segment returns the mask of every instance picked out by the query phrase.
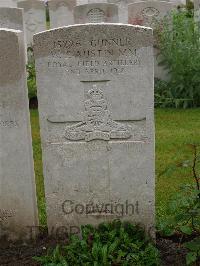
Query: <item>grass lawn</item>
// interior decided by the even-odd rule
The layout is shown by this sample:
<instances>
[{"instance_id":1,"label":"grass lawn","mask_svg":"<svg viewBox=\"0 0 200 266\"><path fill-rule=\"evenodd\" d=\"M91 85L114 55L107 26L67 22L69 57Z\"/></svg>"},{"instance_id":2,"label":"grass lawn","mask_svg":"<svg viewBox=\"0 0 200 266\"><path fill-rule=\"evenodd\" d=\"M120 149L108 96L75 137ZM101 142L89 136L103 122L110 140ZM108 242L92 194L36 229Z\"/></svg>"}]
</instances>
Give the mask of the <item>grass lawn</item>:
<instances>
[{"instance_id":1,"label":"grass lawn","mask_svg":"<svg viewBox=\"0 0 200 266\"><path fill-rule=\"evenodd\" d=\"M156 206L157 216L161 216L167 214L167 208L166 203L173 194L177 191L180 184L188 182L192 176L192 170L188 167L177 167L175 171L168 171L161 175L160 174L170 165L178 165L182 162L192 158L192 150L185 144L200 143L200 109L177 110L175 109L157 109L155 113L156 123ZM38 114L37 110L31 110L31 118L33 141L34 154L36 178L38 200L40 223L42 224L46 224L45 204L44 195L44 190L42 170L42 162L39 131ZM200 171L200 165L198 165L199 173Z\"/></svg>"}]
</instances>

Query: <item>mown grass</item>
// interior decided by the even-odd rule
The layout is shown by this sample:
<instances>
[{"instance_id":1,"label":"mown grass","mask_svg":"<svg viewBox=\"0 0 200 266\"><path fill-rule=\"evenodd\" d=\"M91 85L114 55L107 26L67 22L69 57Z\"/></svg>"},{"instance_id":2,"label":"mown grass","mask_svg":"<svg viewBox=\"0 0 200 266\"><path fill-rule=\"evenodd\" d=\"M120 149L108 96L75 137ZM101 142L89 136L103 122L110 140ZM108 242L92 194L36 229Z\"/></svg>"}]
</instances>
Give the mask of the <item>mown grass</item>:
<instances>
[{"instance_id":1,"label":"mown grass","mask_svg":"<svg viewBox=\"0 0 200 266\"><path fill-rule=\"evenodd\" d=\"M186 144L200 144L200 109L189 109L185 110L167 109L157 109L156 112L156 208L157 216L166 215L167 211L167 203L171 196L177 191L181 184L193 181L191 167L187 167L187 164L185 164L181 167L176 167L174 171L166 171L164 174L160 175L166 168L172 165L180 166L182 162L193 159L193 150ZM200 165L197 165L198 169L200 175ZM172 167L168 168L172 170Z\"/></svg>"},{"instance_id":2,"label":"mown grass","mask_svg":"<svg viewBox=\"0 0 200 266\"><path fill-rule=\"evenodd\" d=\"M186 145L193 143L200 143L200 109L189 109L185 110L169 109L158 109L155 111L156 129L156 208L157 216L162 216L167 214L167 203L169 199L178 189L182 183L191 182L192 178L192 172L190 168L186 167L179 167L174 171L164 171L169 165L180 165L181 162L192 158L192 150ZM44 195L44 188L42 170L42 161L40 141L38 116L38 112L35 110L31 110L31 118L35 166L37 190L40 222L42 224L46 224L45 202ZM198 168L200 172L200 164Z\"/></svg>"}]
</instances>

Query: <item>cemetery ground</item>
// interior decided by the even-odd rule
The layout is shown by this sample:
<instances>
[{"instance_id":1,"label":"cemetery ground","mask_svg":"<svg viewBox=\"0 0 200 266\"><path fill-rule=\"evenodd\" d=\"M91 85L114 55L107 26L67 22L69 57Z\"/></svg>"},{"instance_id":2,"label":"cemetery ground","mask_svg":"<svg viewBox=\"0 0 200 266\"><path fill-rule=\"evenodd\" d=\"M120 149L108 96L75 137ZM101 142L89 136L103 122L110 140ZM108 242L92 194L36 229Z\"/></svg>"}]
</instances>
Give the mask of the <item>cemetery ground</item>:
<instances>
[{"instance_id":1,"label":"cemetery ground","mask_svg":"<svg viewBox=\"0 0 200 266\"><path fill-rule=\"evenodd\" d=\"M200 127L200 109L189 109L185 110L173 109L156 109L155 113L156 127L156 219L158 224L159 219L167 217L168 213L167 203L174 194L178 191L181 184L192 183L192 177L191 168L186 164L192 158L192 152L188 144L199 143ZM32 259L32 257L46 254L48 247L55 247L58 242L63 244L63 240L48 239L44 233L37 242L21 247L11 246L0 250L0 265L41 265ZM46 221L42 168L40 140L38 110L31 110L31 118L33 142L36 179L39 210L40 224L45 225ZM185 260L186 250L179 243L180 239L178 235L174 235L170 237L163 237L161 234L157 233L157 247L161 253L162 261L162 265L185 265ZM200 164L196 167L200 170Z\"/></svg>"}]
</instances>

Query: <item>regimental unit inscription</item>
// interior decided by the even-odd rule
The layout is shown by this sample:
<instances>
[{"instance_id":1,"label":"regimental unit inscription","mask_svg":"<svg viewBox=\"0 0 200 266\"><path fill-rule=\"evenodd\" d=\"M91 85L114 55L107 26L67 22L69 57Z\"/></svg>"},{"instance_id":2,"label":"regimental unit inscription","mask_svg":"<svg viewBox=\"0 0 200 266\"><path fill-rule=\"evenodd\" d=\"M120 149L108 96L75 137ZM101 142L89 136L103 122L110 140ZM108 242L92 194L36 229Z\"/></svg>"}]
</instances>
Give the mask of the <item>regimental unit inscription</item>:
<instances>
[{"instance_id":1,"label":"regimental unit inscription","mask_svg":"<svg viewBox=\"0 0 200 266\"><path fill-rule=\"evenodd\" d=\"M102 91L98 88L96 84L94 84L91 89L87 92L85 101L84 102L84 112L83 121L72 126L66 127L65 134L65 138L69 140L82 140L89 141L99 139L99 140L122 139L129 139L132 135L131 131L131 127L114 121L113 122L111 112L108 108L108 104Z\"/></svg>"},{"instance_id":2,"label":"regimental unit inscription","mask_svg":"<svg viewBox=\"0 0 200 266\"><path fill-rule=\"evenodd\" d=\"M63 69L66 73L74 75L79 75L84 74L88 75L95 74L101 75L108 74L123 74L129 71L133 72L135 67L141 67L140 53L138 49L136 49L132 40L128 38L112 38L110 39L93 39L89 41L85 42L81 40L74 41L68 40L60 40L54 41L53 46L51 53L52 59L47 61L47 65L48 69L52 70L57 69Z\"/></svg>"}]
</instances>

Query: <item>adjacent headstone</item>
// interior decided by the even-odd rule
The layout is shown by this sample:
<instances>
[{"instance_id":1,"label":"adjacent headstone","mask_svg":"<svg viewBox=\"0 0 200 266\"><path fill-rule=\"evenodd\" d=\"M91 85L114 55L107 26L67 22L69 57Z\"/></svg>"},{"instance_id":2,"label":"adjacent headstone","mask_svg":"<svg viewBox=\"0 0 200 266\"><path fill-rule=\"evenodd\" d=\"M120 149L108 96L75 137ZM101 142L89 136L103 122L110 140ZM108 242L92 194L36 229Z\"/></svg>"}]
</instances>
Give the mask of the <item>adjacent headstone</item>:
<instances>
[{"instance_id":1,"label":"adjacent headstone","mask_svg":"<svg viewBox=\"0 0 200 266\"><path fill-rule=\"evenodd\" d=\"M200 30L200 0L194 0L194 19L198 30Z\"/></svg>"},{"instance_id":2,"label":"adjacent headstone","mask_svg":"<svg viewBox=\"0 0 200 266\"><path fill-rule=\"evenodd\" d=\"M136 25L148 26L154 28L157 24L159 22L166 16L174 9L174 5L172 3L165 1L139 1L141 2L136 2L128 5L128 20L129 24Z\"/></svg>"},{"instance_id":3,"label":"adjacent headstone","mask_svg":"<svg viewBox=\"0 0 200 266\"><path fill-rule=\"evenodd\" d=\"M46 17L45 6L44 1L34 0L26 0L24 1L19 1L17 4L19 8L24 8L24 12L26 31L26 35L27 45L30 46L32 45L33 37L34 34L42 31L46 30Z\"/></svg>"},{"instance_id":4,"label":"adjacent headstone","mask_svg":"<svg viewBox=\"0 0 200 266\"><path fill-rule=\"evenodd\" d=\"M0 177L0 238L17 239L25 239L30 237L30 227L38 225L37 209L33 161L30 124L28 106L28 95L26 81L25 58L25 52L23 34L21 31L10 30L1 28L0 31L0 93Z\"/></svg>"},{"instance_id":5,"label":"adjacent headstone","mask_svg":"<svg viewBox=\"0 0 200 266\"><path fill-rule=\"evenodd\" d=\"M0 0L0 7L17 7L17 0Z\"/></svg>"},{"instance_id":6,"label":"adjacent headstone","mask_svg":"<svg viewBox=\"0 0 200 266\"><path fill-rule=\"evenodd\" d=\"M102 221L120 218L144 224L149 229L154 223L154 121L153 117L154 109L153 80L152 29L143 27L130 25L104 24L87 24L70 26L41 33L34 36L34 51L36 62L36 69L43 156L47 209L49 232L55 227L64 226L69 228L83 224L97 224Z\"/></svg>"},{"instance_id":7,"label":"adjacent headstone","mask_svg":"<svg viewBox=\"0 0 200 266\"><path fill-rule=\"evenodd\" d=\"M174 4L175 7L180 6L186 5L186 0L170 0L169 2Z\"/></svg>"},{"instance_id":8,"label":"adjacent headstone","mask_svg":"<svg viewBox=\"0 0 200 266\"><path fill-rule=\"evenodd\" d=\"M79 5L88 4L88 0L76 0L76 4Z\"/></svg>"},{"instance_id":9,"label":"adjacent headstone","mask_svg":"<svg viewBox=\"0 0 200 266\"><path fill-rule=\"evenodd\" d=\"M91 23L100 23L104 22L111 23L115 23L119 22L118 13L118 9L117 5L105 3L96 3L92 4L88 4L76 6L74 9L74 19L76 24Z\"/></svg>"},{"instance_id":10,"label":"adjacent headstone","mask_svg":"<svg viewBox=\"0 0 200 266\"><path fill-rule=\"evenodd\" d=\"M70 25L74 24L74 19L73 10L76 4L76 0L52 0L48 2L50 15L50 27L53 28Z\"/></svg>"},{"instance_id":11,"label":"adjacent headstone","mask_svg":"<svg viewBox=\"0 0 200 266\"><path fill-rule=\"evenodd\" d=\"M128 20L129 24L147 26L151 27L155 29L161 24L163 19L166 18L175 7L172 3L165 1L140 1L142 2L137 2L128 5ZM168 80L169 76L167 70L162 66L160 66L159 61L159 51L156 46L156 42L155 44L154 51L154 74L156 78L163 80Z\"/></svg>"},{"instance_id":12,"label":"adjacent headstone","mask_svg":"<svg viewBox=\"0 0 200 266\"><path fill-rule=\"evenodd\" d=\"M78 0L76 1L77 5L80 5L92 3L107 3L107 0Z\"/></svg>"},{"instance_id":13,"label":"adjacent headstone","mask_svg":"<svg viewBox=\"0 0 200 266\"><path fill-rule=\"evenodd\" d=\"M118 5L118 6L119 22L122 23L123 23L127 24L128 22L128 6L129 0L108 0L109 3L112 3Z\"/></svg>"},{"instance_id":14,"label":"adjacent headstone","mask_svg":"<svg viewBox=\"0 0 200 266\"><path fill-rule=\"evenodd\" d=\"M23 13L23 9L18 8L0 7L0 28L7 28L11 29L20 30L24 32L24 26Z\"/></svg>"}]
</instances>

